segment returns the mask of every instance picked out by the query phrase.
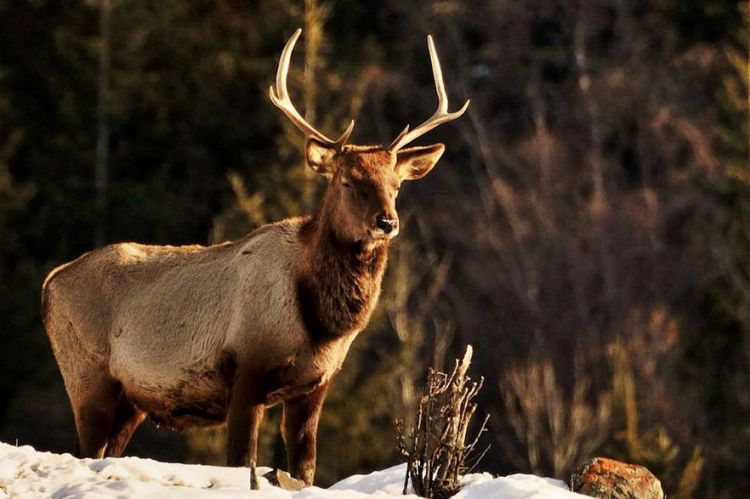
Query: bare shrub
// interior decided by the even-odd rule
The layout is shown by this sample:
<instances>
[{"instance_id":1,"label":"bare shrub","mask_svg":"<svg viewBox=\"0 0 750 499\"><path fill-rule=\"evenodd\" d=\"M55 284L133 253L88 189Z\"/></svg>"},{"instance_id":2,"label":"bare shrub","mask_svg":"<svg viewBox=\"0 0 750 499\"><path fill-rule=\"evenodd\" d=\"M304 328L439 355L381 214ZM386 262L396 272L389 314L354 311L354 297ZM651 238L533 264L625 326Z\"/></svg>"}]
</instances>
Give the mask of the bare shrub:
<instances>
[{"instance_id":1,"label":"bare shrub","mask_svg":"<svg viewBox=\"0 0 750 499\"><path fill-rule=\"evenodd\" d=\"M537 474L544 474L546 469L552 469L556 477L562 477L601 445L610 432L611 395L607 393L601 395L592 403L591 381L583 376L577 376L571 391L566 397L564 388L558 382L552 362L547 361L529 361L508 370L499 383L506 410L506 418L517 440L513 443L510 439L500 440L502 448L520 469L530 469Z\"/></svg>"},{"instance_id":2,"label":"bare shrub","mask_svg":"<svg viewBox=\"0 0 750 499\"><path fill-rule=\"evenodd\" d=\"M401 422L397 422L399 429L399 450L408 459L404 488L406 495L410 478L417 494L423 497L438 499L450 497L460 489L460 476L478 463L484 453L474 454L479 437L485 431L488 415L472 441L467 445L466 440L469 427L477 406L473 401L483 384L483 378L474 383L466 374L472 358L472 347L468 346L462 361L457 361L453 372L449 375L430 368L426 386L420 398L413 430L407 434Z\"/></svg>"}]
</instances>

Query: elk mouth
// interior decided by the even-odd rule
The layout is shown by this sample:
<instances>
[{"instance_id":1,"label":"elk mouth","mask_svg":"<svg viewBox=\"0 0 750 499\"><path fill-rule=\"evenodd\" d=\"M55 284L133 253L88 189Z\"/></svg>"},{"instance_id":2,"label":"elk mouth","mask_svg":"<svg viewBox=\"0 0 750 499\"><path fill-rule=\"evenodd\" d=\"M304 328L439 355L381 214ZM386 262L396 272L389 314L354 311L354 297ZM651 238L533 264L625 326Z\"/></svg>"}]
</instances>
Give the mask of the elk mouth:
<instances>
[{"instance_id":1,"label":"elk mouth","mask_svg":"<svg viewBox=\"0 0 750 499\"><path fill-rule=\"evenodd\" d=\"M381 229L377 228L367 228L368 237L372 240L377 241L385 241L389 240L398 235L399 230L397 229L387 233Z\"/></svg>"}]
</instances>

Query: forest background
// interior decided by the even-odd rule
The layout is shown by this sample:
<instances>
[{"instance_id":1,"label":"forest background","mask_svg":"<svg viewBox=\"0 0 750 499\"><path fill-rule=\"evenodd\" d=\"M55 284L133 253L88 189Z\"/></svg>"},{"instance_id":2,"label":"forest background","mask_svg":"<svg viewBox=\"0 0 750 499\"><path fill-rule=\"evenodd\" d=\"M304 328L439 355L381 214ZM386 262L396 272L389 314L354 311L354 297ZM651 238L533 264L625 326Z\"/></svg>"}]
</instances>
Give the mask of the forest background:
<instances>
[{"instance_id":1,"label":"forest background","mask_svg":"<svg viewBox=\"0 0 750 499\"><path fill-rule=\"evenodd\" d=\"M357 339L324 410L320 433L318 482L324 483L398 462L393 419L410 413L428 366L445 367L469 342L475 346L474 376L486 377L479 407L490 414L489 451L480 468L496 473L529 472L565 478L582 459L598 453L646 465L661 478L669 497L739 497L750 494L750 179L748 143L748 3L714 0L481 1L477 0L263 0L254 2L179 0L0 1L0 407L0 440L60 452L74 450L73 417L42 326L38 303L41 281L52 268L106 243L207 244L241 236L262 223L312 211L326 183L303 167L303 137L266 99L281 48L296 27L305 29L290 77L293 99L325 133L336 135L351 117L357 120L354 143L388 143L407 123L418 124L434 111L435 98L424 36L434 34L453 103L473 99L467 115L422 140L447 143L447 153L427 179L404 186L399 202L403 231L394 244L381 302L368 330ZM223 463L223 430L171 432L148 425L138 431L127 452L138 456L206 463ZM284 465L276 411L265 423L260 463Z\"/></svg>"}]
</instances>

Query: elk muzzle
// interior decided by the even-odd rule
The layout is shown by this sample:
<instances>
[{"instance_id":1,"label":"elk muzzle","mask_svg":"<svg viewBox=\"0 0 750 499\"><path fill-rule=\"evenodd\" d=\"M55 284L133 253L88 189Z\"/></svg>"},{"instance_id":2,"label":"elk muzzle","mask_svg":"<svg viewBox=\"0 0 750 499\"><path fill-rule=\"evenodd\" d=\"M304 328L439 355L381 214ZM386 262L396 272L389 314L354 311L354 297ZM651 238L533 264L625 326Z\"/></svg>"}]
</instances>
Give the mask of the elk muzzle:
<instances>
[{"instance_id":1,"label":"elk muzzle","mask_svg":"<svg viewBox=\"0 0 750 499\"><path fill-rule=\"evenodd\" d=\"M397 217L391 216L385 213L380 213L375 217L374 228L371 234L375 237L390 238L395 237L398 233L398 221Z\"/></svg>"}]
</instances>

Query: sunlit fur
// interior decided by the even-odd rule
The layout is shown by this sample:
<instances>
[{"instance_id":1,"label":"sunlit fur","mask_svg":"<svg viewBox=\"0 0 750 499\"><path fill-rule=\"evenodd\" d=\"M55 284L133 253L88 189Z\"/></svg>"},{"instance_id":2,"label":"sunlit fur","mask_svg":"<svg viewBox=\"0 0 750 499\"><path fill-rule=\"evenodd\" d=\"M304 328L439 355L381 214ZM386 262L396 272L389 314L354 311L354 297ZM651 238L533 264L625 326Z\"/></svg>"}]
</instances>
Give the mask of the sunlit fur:
<instances>
[{"instance_id":1,"label":"sunlit fur","mask_svg":"<svg viewBox=\"0 0 750 499\"><path fill-rule=\"evenodd\" d=\"M265 406L284 402L283 431L292 475L312 484L314 474L317 423L328 384L339 369L354 337L365 327L378 299L390 239L397 231L386 234L374 225L378 213L397 220L395 199L402 180L420 178L432 168L444 150L442 145L405 149L396 154L379 147L346 146L339 151L311 140L307 148L308 164L329 179L329 186L314 216L288 219L262 227L240 240L211 246L151 246L132 243L114 244L91 252L52 271L44 282L42 296L45 325L72 404L81 456L120 455L136 427L148 416L167 427L180 428L229 422L228 464L245 465L255 462L258 426Z\"/></svg>"}]
</instances>

